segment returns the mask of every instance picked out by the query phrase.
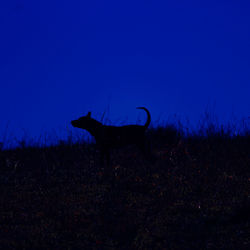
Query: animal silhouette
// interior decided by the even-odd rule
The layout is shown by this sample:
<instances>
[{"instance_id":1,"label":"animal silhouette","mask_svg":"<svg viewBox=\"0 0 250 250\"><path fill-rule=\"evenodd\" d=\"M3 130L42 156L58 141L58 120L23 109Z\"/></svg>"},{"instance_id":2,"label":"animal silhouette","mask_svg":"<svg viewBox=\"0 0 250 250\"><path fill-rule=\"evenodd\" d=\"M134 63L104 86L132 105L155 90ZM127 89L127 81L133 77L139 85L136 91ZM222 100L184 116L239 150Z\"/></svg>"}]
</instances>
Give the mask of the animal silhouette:
<instances>
[{"instance_id":1,"label":"animal silhouette","mask_svg":"<svg viewBox=\"0 0 250 250\"><path fill-rule=\"evenodd\" d=\"M103 165L105 156L109 166L110 158L110 149L130 145L135 145L140 148L146 157L149 152L149 148L146 144L145 132L149 125L151 121L151 116L149 111L144 107L137 107L137 109L141 109L147 112L147 122L143 125L136 125L114 126L110 126L104 125L100 122L96 120L91 117L91 111L85 116L79 118L79 119L71 121L72 126L87 130L95 138L96 142L100 149L101 157L101 161Z\"/></svg>"}]
</instances>

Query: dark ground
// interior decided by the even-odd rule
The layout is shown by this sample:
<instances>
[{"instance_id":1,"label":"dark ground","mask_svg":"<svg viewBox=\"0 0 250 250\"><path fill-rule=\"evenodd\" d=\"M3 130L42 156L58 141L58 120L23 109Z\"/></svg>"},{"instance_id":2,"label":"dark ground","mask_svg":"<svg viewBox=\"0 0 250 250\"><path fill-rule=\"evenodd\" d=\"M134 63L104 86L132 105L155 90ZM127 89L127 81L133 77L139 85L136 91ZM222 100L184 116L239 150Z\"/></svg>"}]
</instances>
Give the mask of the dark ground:
<instances>
[{"instance_id":1,"label":"dark ground","mask_svg":"<svg viewBox=\"0 0 250 250\"><path fill-rule=\"evenodd\" d=\"M29 249L33 248L56 249L243 249L249 249L250 243L249 235L250 203L250 135L230 137L222 134L202 136L190 136L186 138L175 138L174 133L163 128L149 131L149 136L152 142L152 150L156 158L154 162L149 162L133 147L115 150L112 155L112 178L104 179L103 171L98 162L98 153L93 145L62 143L56 146L42 148L25 146L10 150L0 150L0 249L18 248Z\"/></svg>"}]
</instances>

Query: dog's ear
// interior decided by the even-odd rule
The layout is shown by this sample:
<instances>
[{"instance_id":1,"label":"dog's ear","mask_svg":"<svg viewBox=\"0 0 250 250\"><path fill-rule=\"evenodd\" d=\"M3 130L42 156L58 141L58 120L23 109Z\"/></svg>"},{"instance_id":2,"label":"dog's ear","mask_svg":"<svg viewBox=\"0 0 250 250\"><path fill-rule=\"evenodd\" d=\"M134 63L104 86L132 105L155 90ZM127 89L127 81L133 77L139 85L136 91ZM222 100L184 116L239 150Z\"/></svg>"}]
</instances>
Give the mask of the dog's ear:
<instances>
[{"instance_id":1,"label":"dog's ear","mask_svg":"<svg viewBox=\"0 0 250 250\"><path fill-rule=\"evenodd\" d=\"M90 118L91 118L91 112L88 112L87 117Z\"/></svg>"}]
</instances>

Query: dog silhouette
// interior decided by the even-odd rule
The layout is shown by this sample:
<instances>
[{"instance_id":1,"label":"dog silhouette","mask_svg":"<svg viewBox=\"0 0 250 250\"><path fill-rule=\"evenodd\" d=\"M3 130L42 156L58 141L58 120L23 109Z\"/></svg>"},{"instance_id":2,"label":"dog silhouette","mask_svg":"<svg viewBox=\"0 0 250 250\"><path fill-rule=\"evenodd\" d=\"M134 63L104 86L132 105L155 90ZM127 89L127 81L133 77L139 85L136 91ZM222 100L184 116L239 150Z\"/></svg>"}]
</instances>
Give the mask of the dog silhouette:
<instances>
[{"instance_id":1,"label":"dog silhouette","mask_svg":"<svg viewBox=\"0 0 250 250\"><path fill-rule=\"evenodd\" d=\"M100 122L96 120L91 117L91 112L88 112L88 114L76 120L72 120L71 123L73 127L84 129L88 131L95 138L97 146L99 146L101 155L101 161L103 165L105 156L109 166L110 158L110 151L112 148L116 148L128 145L136 145L140 149L141 149L145 156L149 153L149 149L146 144L145 132L149 125L151 121L151 116L149 111L144 107L137 107L137 109L141 109L147 112L147 122L143 125L136 125L114 126L110 126L104 125Z\"/></svg>"}]
</instances>

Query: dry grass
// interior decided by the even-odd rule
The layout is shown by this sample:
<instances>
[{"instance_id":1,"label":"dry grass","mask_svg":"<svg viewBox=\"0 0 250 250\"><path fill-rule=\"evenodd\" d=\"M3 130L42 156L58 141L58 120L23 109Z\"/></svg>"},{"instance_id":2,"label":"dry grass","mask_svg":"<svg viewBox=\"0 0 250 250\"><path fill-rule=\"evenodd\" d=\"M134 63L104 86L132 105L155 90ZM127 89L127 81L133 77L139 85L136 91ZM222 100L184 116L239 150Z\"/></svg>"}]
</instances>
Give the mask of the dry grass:
<instances>
[{"instance_id":1,"label":"dry grass","mask_svg":"<svg viewBox=\"0 0 250 250\"><path fill-rule=\"evenodd\" d=\"M157 161L153 163L147 162L136 148L130 147L114 151L112 155L112 178L108 180L104 178L103 171L98 162L98 153L93 145L68 142L48 147L23 146L15 149L0 151L0 245L4 248L13 248L76 249L247 249L250 243L248 234L249 224L250 195L249 191L250 141L249 132L236 136L231 136L225 129L201 130L197 133L184 136L183 131L177 131L174 126L151 129L148 134L152 143L152 149Z\"/></svg>"}]
</instances>

